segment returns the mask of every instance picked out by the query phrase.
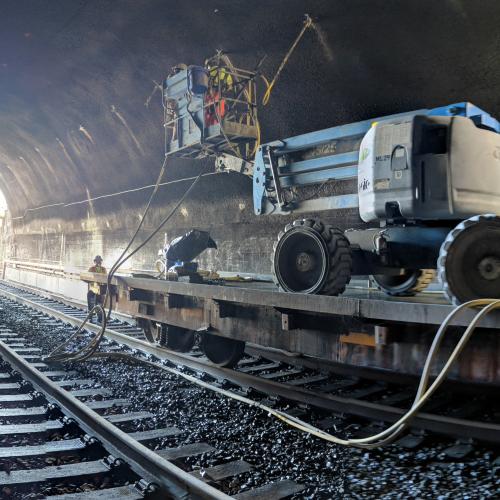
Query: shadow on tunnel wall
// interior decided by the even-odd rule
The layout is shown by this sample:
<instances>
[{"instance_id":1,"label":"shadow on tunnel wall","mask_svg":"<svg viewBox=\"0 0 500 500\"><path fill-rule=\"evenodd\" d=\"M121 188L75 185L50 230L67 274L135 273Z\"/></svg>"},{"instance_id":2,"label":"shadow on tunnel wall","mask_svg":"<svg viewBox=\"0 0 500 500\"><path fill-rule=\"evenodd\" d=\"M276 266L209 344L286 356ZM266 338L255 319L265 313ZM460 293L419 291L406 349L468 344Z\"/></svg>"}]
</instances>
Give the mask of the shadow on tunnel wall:
<instances>
[{"instance_id":1,"label":"shadow on tunnel wall","mask_svg":"<svg viewBox=\"0 0 500 500\"><path fill-rule=\"evenodd\" d=\"M277 83L269 105L259 111L265 141L386 114L468 100L496 116L500 116L499 3L494 0L414 0L403 2L392 0L315 0L306 2L295 0L209 1L135 0L53 0L49 3L32 0L4 0L0 22L0 186L7 199L12 220L11 254L17 258L51 260L76 265L87 265L95 253L103 253L108 264L128 240L138 222L149 192L145 189L87 202L83 200L151 185L157 176L163 156L162 108L158 93L145 105L156 83L177 63L199 64L221 48L241 67L252 68L267 54L261 70L271 76L300 28L306 10L321 27L322 41L313 30L307 33ZM171 238L192 227L210 229L221 250L207 253L204 264L223 270L269 273L271 244L287 218L253 216L250 179L236 175L222 174L205 177L165 230ZM150 231L188 187L185 181L163 187L144 228ZM167 180L189 178L198 173L201 165L195 161L173 160L168 165ZM134 267L151 267L164 238L161 234L134 260ZM342 228L360 223L355 210L328 214L326 218Z\"/></svg>"}]
</instances>

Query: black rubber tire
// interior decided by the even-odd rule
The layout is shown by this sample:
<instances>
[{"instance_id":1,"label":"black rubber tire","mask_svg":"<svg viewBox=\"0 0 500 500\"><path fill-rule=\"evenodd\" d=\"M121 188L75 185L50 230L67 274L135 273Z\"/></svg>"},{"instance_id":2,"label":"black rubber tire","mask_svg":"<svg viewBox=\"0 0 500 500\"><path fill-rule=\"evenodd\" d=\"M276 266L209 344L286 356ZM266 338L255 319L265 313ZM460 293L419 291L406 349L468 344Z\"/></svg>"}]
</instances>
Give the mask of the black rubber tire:
<instances>
[{"instance_id":1,"label":"black rubber tire","mask_svg":"<svg viewBox=\"0 0 500 500\"><path fill-rule=\"evenodd\" d=\"M225 337L214 335L206 332L203 336L201 343L201 348L209 360L217 366L231 368L237 365L244 353L245 349L245 342Z\"/></svg>"},{"instance_id":2,"label":"black rubber tire","mask_svg":"<svg viewBox=\"0 0 500 500\"><path fill-rule=\"evenodd\" d=\"M352 268L352 258L349 241L341 230L324 224L319 220L311 219L301 219L289 224L279 233L278 238L274 245L272 257L274 282L283 290L289 292L313 294L336 295L343 293L351 278ZM281 249L283 243L295 232L300 232L313 238L323 247L324 252L322 254L325 260L322 264L322 269L318 278L313 285L307 288L294 287L284 279L279 267L283 260Z\"/></svg>"},{"instance_id":3,"label":"black rubber tire","mask_svg":"<svg viewBox=\"0 0 500 500\"><path fill-rule=\"evenodd\" d=\"M498 263L500 259L500 218L494 214L486 214L472 217L462 222L451 230L441 247L438 259L438 275L445 294L452 303L456 305L471 300L483 298L500 298L500 267ZM497 261L496 269L491 277L486 278L482 274L480 263L489 258Z\"/></svg>"},{"instance_id":4,"label":"black rubber tire","mask_svg":"<svg viewBox=\"0 0 500 500\"><path fill-rule=\"evenodd\" d=\"M380 275L373 275L372 278L375 282L378 288L385 293L392 296L413 296L426 289L431 282L436 278L436 271L432 269L423 269L421 270L414 270L405 272L405 274L400 276Z\"/></svg>"}]
</instances>

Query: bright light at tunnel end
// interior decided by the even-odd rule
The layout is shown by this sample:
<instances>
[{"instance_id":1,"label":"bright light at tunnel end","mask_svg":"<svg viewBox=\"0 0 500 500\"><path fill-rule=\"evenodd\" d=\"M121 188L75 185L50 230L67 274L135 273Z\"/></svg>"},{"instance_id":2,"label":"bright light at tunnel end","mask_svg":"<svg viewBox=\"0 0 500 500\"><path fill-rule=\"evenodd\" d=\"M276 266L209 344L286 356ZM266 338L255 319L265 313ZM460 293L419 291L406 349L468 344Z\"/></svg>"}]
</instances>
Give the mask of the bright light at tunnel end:
<instances>
[{"instance_id":1,"label":"bright light at tunnel end","mask_svg":"<svg viewBox=\"0 0 500 500\"><path fill-rule=\"evenodd\" d=\"M8 210L8 206L4 195L0 190L0 214L3 214Z\"/></svg>"}]
</instances>

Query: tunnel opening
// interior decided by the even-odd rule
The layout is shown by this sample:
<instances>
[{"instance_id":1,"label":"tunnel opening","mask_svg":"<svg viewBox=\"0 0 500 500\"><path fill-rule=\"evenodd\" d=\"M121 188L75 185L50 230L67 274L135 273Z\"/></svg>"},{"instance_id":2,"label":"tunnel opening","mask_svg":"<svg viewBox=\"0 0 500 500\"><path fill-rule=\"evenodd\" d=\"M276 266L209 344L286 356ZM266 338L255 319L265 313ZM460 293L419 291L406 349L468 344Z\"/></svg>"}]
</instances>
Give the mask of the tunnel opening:
<instances>
[{"instance_id":1,"label":"tunnel opening","mask_svg":"<svg viewBox=\"0 0 500 500\"><path fill-rule=\"evenodd\" d=\"M5 217L6 213L8 210L7 200L6 200L5 196L1 190L0 191L0 215L2 218Z\"/></svg>"},{"instance_id":2,"label":"tunnel opening","mask_svg":"<svg viewBox=\"0 0 500 500\"><path fill-rule=\"evenodd\" d=\"M0 269L2 269L2 278L4 274L3 268L4 269L6 258L8 258L8 235L9 231L8 216L8 205L5 196L0 189Z\"/></svg>"}]
</instances>

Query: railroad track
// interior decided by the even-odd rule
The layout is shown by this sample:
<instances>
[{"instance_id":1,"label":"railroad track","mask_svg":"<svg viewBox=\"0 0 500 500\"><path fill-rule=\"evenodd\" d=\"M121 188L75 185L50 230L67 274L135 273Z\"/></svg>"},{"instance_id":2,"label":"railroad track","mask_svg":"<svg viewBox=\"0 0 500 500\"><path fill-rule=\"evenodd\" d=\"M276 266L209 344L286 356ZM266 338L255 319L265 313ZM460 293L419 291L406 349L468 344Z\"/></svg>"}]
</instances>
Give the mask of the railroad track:
<instances>
[{"instance_id":1,"label":"railroad track","mask_svg":"<svg viewBox=\"0 0 500 500\"><path fill-rule=\"evenodd\" d=\"M94 381L75 378L74 372L52 369L40 360L40 349L27 345L24 339L11 330L2 328L0 332L0 400L1 438L0 457L4 466L0 476L3 498L21 498L28 493L37 492L55 498L93 498L97 489L108 498L140 499L145 496L180 497L190 494L196 497L213 498L228 498L218 491L172 464L165 458L181 450L164 450L154 454L146 445L156 439L178 433L178 429L166 427L136 432L129 432L128 424L153 417L147 412L126 412L128 401L113 399L107 389L96 387Z\"/></svg>"},{"instance_id":2,"label":"railroad track","mask_svg":"<svg viewBox=\"0 0 500 500\"><path fill-rule=\"evenodd\" d=\"M180 434L184 430L170 426L146 425L155 416L147 411L129 411L130 400L115 398L110 390L102 387L92 379L80 379L75 371L47 365L41 359L40 348L34 347L24 338L9 329L0 328L0 462L4 469L0 474L1 498L24 498L26 494L35 493L59 500L65 499L122 498L130 499L153 498L230 498L216 488L217 483L250 470L251 466L243 461L231 461L211 468L186 471L171 463L215 450L206 443L192 443L184 446L150 449L155 443ZM241 494L236 498L283 498L301 491L303 487L291 481L279 481Z\"/></svg>"},{"instance_id":3,"label":"railroad track","mask_svg":"<svg viewBox=\"0 0 500 500\"><path fill-rule=\"evenodd\" d=\"M107 339L176 366L182 366L211 379L216 384L256 398L265 399L267 404L282 407L294 403L294 414L307 418L307 413L310 408L327 412L326 417L317 423L325 430L338 429L344 421L348 427L352 427L352 419L367 419L370 423L368 429L378 430L381 423L390 423L400 417L411 403L414 393L411 387L393 384L389 381L371 380L354 376L350 373L343 373L344 368L305 359L289 357L281 353L268 351L253 347L248 349L249 354L241 361L236 370L225 369L213 365L198 352L184 354L171 351L146 341L141 330L134 326L115 319L110 324L106 334ZM417 434L403 437L399 444L403 446L416 446L425 440L427 431L465 440L477 440L492 444L500 444L500 425L494 420L497 409L493 408L489 396L478 394L465 401L448 392L445 397L440 397L431 401L425 412L421 412L410 424ZM0 294L18 303L32 308L39 314L44 314L77 327L86 311L47 297L42 297L33 291L5 282L0 282ZM98 332L98 325L88 325L88 330ZM366 424L360 420L358 427L366 431ZM457 447L450 444L450 453L456 453ZM459 446L463 451L468 447Z\"/></svg>"}]
</instances>

